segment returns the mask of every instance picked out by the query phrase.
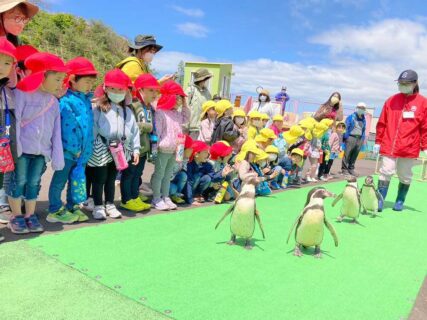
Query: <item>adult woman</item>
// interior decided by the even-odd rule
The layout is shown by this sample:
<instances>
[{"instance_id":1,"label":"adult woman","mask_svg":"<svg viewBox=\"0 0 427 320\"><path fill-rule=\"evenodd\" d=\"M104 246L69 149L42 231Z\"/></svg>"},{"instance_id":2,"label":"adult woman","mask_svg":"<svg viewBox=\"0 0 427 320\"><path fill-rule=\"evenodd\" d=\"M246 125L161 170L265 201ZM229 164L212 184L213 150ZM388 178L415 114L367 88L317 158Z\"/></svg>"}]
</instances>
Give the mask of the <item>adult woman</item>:
<instances>
[{"instance_id":1,"label":"adult woman","mask_svg":"<svg viewBox=\"0 0 427 320\"><path fill-rule=\"evenodd\" d=\"M341 100L341 96L339 92L334 92L326 102L319 107L314 116L314 119L319 122L324 119L327 118L334 120L338 122L343 120L343 109Z\"/></svg>"},{"instance_id":2,"label":"adult woman","mask_svg":"<svg viewBox=\"0 0 427 320\"><path fill-rule=\"evenodd\" d=\"M258 103L254 103L251 109L251 111L255 110L263 114L267 114L268 115L270 119L273 119L274 116L280 114L281 110L278 106L271 103L271 100L269 91L265 89L262 89L259 93L258 99ZM269 120L266 126L268 127L272 124L271 120Z\"/></svg>"}]
</instances>

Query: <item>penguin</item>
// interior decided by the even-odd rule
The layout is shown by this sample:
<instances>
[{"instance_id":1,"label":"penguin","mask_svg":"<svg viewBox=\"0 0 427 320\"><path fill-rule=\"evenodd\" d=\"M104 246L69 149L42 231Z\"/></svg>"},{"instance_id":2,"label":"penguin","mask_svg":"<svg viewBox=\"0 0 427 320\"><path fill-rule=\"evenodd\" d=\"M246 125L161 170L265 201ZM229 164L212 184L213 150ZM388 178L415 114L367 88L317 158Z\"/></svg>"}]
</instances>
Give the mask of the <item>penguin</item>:
<instances>
[{"instance_id":1,"label":"penguin","mask_svg":"<svg viewBox=\"0 0 427 320\"><path fill-rule=\"evenodd\" d=\"M297 218L290 231L287 240L287 244L295 227L295 236L296 244L294 252L294 255L300 257L302 256L301 246L306 247L315 246L314 257L317 258L321 258L321 253L320 246L323 240L324 230L324 225L328 228L334 240L335 246L338 247L338 238L334 228L327 220L325 215L323 203L325 198L330 197L334 198L336 195L325 189L320 187L317 187L310 190L308 194L306 203L301 215Z\"/></svg>"},{"instance_id":2,"label":"penguin","mask_svg":"<svg viewBox=\"0 0 427 320\"><path fill-rule=\"evenodd\" d=\"M379 201L384 201L382 196L377 190L375 186L373 176L367 176L363 185L360 191L360 195L362 211L363 214L367 214L370 210L375 218L378 214L378 209Z\"/></svg>"},{"instance_id":3,"label":"penguin","mask_svg":"<svg viewBox=\"0 0 427 320\"><path fill-rule=\"evenodd\" d=\"M338 202L341 198L343 202L341 209L341 213L337 220L338 222L342 222L344 217L348 217L353 219L351 223L357 223L357 219L359 215L361 209L360 194L358 189L357 180L355 177L351 177L346 181L348 182L343 192L336 198L332 204L333 208Z\"/></svg>"},{"instance_id":4,"label":"penguin","mask_svg":"<svg viewBox=\"0 0 427 320\"><path fill-rule=\"evenodd\" d=\"M241 192L235 201L225 213L214 228L217 229L220 223L230 214L231 214L230 224L231 238L228 244L233 246L236 242L236 238L237 236L245 239L245 249L252 249L251 239L253 235L255 227L255 220L257 221L262 233L263 239L265 239L265 235L259 212L256 208L255 195L255 187L259 182L255 176L243 184Z\"/></svg>"}]
</instances>

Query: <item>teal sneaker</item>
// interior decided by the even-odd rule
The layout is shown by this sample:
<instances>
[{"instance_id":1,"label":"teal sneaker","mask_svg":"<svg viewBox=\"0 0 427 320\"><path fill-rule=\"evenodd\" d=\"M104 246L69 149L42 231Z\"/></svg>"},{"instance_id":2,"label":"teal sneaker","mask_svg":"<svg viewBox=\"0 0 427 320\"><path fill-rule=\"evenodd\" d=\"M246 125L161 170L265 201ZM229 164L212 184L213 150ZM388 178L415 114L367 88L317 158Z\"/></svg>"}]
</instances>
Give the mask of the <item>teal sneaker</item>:
<instances>
[{"instance_id":1,"label":"teal sneaker","mask_svg":"<svg viewBox=\"0 0 427 320\"><path fill-rule=\"evenodd\" d=\"M79 216L72 213L67 210L63 207L62 208L58 210L59 211L53 213L49 213L46 219L48 222L53 223L59 222L65 224L71 224L79 220Z\"/></svg>"}]
</instances>

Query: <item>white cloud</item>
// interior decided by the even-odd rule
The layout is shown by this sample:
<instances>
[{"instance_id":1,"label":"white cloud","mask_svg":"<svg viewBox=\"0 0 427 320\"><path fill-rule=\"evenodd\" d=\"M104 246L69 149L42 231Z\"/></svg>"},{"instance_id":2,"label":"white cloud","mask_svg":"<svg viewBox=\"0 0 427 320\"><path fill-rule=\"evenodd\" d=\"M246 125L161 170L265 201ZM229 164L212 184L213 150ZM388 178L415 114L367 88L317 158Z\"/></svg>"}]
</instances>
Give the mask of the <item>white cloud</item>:
<instances>
[{"instance_id":1,"label":"white cloud","mask_svg":"<svg viewBox=\"0 0 427 320\"><path fill-rule=\"evenodd\" d=\"M206 37L209 31L204 25L198 23L186 22L188 23L184 23L176 25L178 32L182 33L182 34L197 38L202 38Z\"/></svg>"},{"instance_id":2,"label":"white cloud","mask_svg":"<svg viewBox=\"0 0 427 320\"><path fill-rule=\"evenodd\" d=\"M265 58L243 61L228 61L233 63L232 93L255 94L256 87L260 85L268 89L273 93L279 91L282 85L287 85L290 97L302 102L307 101L321 103L325 101L333 91L340 91L345 105L352 106L361 101L380 109L386 98L398 91L394 81L402 70L411 68L417 71L420 77L421 92L427 91L427 23L393 19L383 21L363 27L349 26L342 26L314 37L309 41L327 46L331 54L329 62L325 64L316 64L310 65L298 63L291 63ZM157 59L156 64L163 66L157 69L167 72L175 71L179 61L202 61L207 59L189 54L177 52L163 52L162 61Z\"/></svg>"},{"instance_id":3,"label":"white cloud","mask_svg":"<svg viewBox=\"0 0 427 320\"><path fill-rule=\"evenodd\" d=\"M172 8L172 9L178 12L191 17L200 18L204 16L205 15L204 11L200 9L186 8L180 6L174 5L170 7Z\"/></svg>"},{"instance_id":4,"label":"white cloud","mask_svg":"<svg viewBox=\"0 0 427 320\"><path fill-rule=\"evenodd\" d=\"M176 72L178 64L182 61L206 61L206 59L202 57L188 53L172 51L160 51L155 57L154 62L153 60L152 66L155 70L162 74L171 73Z\"/></svg>"}]
</instances>

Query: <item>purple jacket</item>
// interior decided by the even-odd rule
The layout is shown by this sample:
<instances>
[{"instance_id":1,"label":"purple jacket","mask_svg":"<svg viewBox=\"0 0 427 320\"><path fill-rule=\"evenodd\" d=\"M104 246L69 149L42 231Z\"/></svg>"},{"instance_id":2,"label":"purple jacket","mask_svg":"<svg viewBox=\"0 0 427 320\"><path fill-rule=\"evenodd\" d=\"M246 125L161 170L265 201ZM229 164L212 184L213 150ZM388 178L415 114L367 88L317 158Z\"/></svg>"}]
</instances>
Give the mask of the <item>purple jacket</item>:
<instances>
[{"instance_id":1,"label":"purple jacket","mask_svg":"<svg viewBox=\"0 0 427 320\"><path fill-rule=\"evenodd\" d=\"M14 89L15 98L16 128L17 153L19 158L23 153L35 155L43 155L47 162L52 161L52 166L53 170L62 170L64 166L64 158L61 134L61 120L58 100L52 95L41 91L37 91L33 93L29 93Z\"/></svg>"}]
</instances>

